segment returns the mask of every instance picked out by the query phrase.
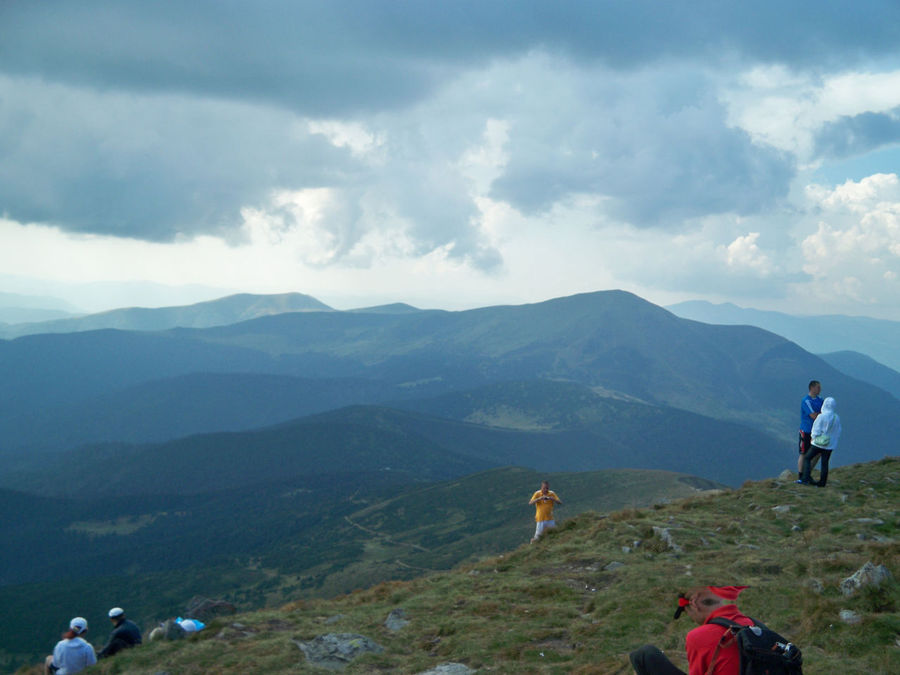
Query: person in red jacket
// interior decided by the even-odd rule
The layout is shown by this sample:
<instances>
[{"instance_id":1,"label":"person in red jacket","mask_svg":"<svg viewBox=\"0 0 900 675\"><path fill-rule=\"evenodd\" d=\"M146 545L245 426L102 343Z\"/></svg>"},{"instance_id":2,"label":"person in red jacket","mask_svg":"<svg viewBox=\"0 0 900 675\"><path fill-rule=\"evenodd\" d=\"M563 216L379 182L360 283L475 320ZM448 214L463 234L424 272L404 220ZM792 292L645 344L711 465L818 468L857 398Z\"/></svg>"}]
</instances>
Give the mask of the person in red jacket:
<instances>
[{"instance_id":1,"label":"person in red jacket","mask_svg":"<svg viewBox=\"0 0 900 675\"><path fill-rule=\"evenodd\" d=\"M735 602L746 586L705 586L692 589L679 597L679 606L675 614L676 619L685 611L698 626L687 633L685 644L689 669L688 675L740 675L740 653L733 637L723 638L729 629L709 621L721 617L745 626L753 625L753 621L739 611ZM678 668L655 646L646 645L630 654L630 661L637 675L687 675Z\"/></svg>"}]
</instances>

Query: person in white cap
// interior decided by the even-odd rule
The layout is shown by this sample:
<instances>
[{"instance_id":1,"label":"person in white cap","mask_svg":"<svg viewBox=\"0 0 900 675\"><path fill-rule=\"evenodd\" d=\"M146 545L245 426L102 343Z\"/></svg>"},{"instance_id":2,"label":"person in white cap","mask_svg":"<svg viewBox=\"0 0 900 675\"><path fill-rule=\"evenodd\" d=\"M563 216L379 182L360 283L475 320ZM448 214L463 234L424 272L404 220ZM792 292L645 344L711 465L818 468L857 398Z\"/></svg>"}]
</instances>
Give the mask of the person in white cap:
<instances>
[{"instance_id":1,"label":"person in white cap","mask_svg":"<svg viewBox=\"0 0 900 675\"><path fill-rule=\"evenodd\" d=\"M45 664L47 674L71 675L95 664L97 660L94 648L83 637L88 629L88 622L83 617L75 617L70 622L69 627L55 647L52 655L47 657Z\"/></svg>"},{"instance_id":2,"label":"person in white cap","mask_svg":"<svg viewBox=\"0 0 900 675\"><path fill-rule=\"evenodd\" d=\"M107 643L99 653L98 658L102 659L113 655L124 649L126 649L142 643L141 631L136 624L126 618L124 610L118 606L110 609L108 615L114 627Z\"/></svg>"}]
</instances>

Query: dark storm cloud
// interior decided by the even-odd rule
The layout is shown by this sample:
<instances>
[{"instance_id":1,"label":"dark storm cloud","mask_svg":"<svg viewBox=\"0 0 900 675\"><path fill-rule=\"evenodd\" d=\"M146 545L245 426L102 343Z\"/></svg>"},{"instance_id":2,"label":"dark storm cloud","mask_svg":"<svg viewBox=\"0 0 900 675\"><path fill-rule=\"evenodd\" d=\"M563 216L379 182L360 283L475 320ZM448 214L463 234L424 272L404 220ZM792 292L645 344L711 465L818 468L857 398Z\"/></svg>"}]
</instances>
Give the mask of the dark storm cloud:
<instances>
[{"instance_id":1,"label":"dark storm cloud","mask_svg":"<svg viewBox=\"0 0 900 675\"><path fill-rule=\"evenodd\" d=\"M824 125L815 138L816 153L821 157L840 159L859 155L900 142L900 107L886 113L878 113L868 112L853 116L845 116Z\"/></svg>"},{"instance_id":2,"label":"dark storm cloud","mask_svg":"<svg viewBox=\"0 0 900 675\"><path fill-rule=\"evenodd\" d=\"M900 41L900 5L892 0L872 0L862 9L856 1L812 2L697 0L688 4L649 0L625 2L518 0L456 0L444 2L347 0L246 2L234 0L126 3L116 1L42 2L7 0L0 5L0 65L7 72L114 87L168 89L279 102L307 115L339 114L396 108L423 96L457 68L542 48L625 68L668 58L718 59L731 56L758 62L786 62L816 67L895 52Z\"/></svg>"},{"instance_id":3,"label":"dark storm cloud","mask_svg":"<svg viewBox=\"0 0 900 675\"><path fill-rule=\"evenodd\" d=\"M739 71L764 62L819 69L894 53L900 40L900 3L875 0L863 11L853 2L717 2L489 0L324 0L319 2L210 0L143 2L84 0L72 2L0 0L0 212L18 221L51 223L71 231L110 234L159 241L205 233L234 236L244 207L262 208L274 191L329 187L345 200L324 225L335 236L335 258L349 255L368 232L403 222L416 255L444 246L450 254L485 269L499 265L498 253L485 244L470 183L458 165L464 152L480 144L484 122L491 117L509 124L506 160L491 191L526 212L541 211L577 192L606 197L612 215L643 225L679 225L678 219L726 211L754 213L786 194L793 160L751 142L743 131L729 127L703 71ZM308 131L307 118L355 122L387 138L375 157L364 157ZM514 82L491 82L495 97L455 86L469 73L529 60L533 54L546 55L559 70L517 73L527 95L518 99ZM621 80L607 87L591 81L596 72ZM553 97L575 92L568 109Z\"/></svg>"},{"instance_id":4,"label":"dark storm cloud","mask_svg":"<svg viewBox=\"0 0 900 675\"><path fill-rule=\"evenodd\" d=\"M170 97L143 99L111 94L89 98L65 88L24 85L0 79L0 210L22 222L46 222L73 231L116 235L157 241L172 240L177 234L216 233L228 235L241 221L240 207L265 202L274 188L299 184L340 184L353 174L353 162L348 151L333 146L322 137L293 130L293 118L285 113L231 104Z\"/></svg>"}]
</instances>

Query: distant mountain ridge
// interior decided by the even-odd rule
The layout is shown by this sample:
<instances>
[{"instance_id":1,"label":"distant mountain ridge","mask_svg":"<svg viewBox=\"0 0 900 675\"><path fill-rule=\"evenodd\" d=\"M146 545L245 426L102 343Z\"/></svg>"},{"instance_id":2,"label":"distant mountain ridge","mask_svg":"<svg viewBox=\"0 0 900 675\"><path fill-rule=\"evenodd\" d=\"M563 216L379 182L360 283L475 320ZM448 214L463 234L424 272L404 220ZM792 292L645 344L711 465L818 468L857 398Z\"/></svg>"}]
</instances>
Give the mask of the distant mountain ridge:
<instances>
[{"instance_id":1,"label":"distant mountain ridge","mask_svg":"<svg viewBox=\"0 0 900 675\"><path fill-rule=\"evenodd\" d=\"M896 371L900 371L900 322L862 317L831 315L807 316L795 316L777 312L738 307L730 303L715 304L704 301L688 301L666 307L680 317L713 324L746 325L757 326L782 336L796 343L808 351L816 354L850 350L863 353Z\"/></svg>"},{"instance_id":2,"label":"distant mountain ridge","mask_svg":"<svg viewBox=\"0 0 900 675\"><path fill-rule=\"evenodd\" d=\"M754 327L710 325L684 320L627 292L611 291L571 296L528 305L491 307L459 312L429 310L400 314L321 311L282 313L224 326L201 329L180 328L159 332L100 331L24 337L0 343L0 378L17 385L0 390L0 402L5 412L0 427L27 426L36 408L58 408L113 395L149 382L202 373L276 375L320 380L353 379L372 382L375 389L404 391L396 400L424 399L506 382L527 381L566 381L660 408L673 417L670 426L645 422L649 434L662 440L683 433L673 412L680 410L762 432L791 449L797 426L797 407L809 379L820 379L837 398L845 432L835 463L870 460L886 438L900 435L900 403L873 386L848 376L781 337ZM694 428L694 445L724 449L733 446L732 436L755 437L735 427L721 438ZM635 425L627 421L631 445L637 449L645 443ZM385 402L383 398L355 399L352 393L339 404ZM722 454L721 461L737 466L745 462L743 456ZM434 407L428 414L447 415Z\"/></svg>"},{"instance_id":3,"label":"distant mountain ridge","mask_svg":"<svg viewBox=\"0 0 900 675\"><path fill-rule=\"evenodd\" d=\"M29 322L39 322L65 318L77 314L79 310L67 302L57 298L42 296L25 295L0 291L0 337L4 334L5 324L17 324Z\"/></svg>"},{"instance_id":4,"label":"distant mountain ridge","mask_svg":"<svg viewBox=\"0 0 900 675\"><path fill-rule=\"evenodd\" d=\"M237 294L214 300L189 305L158 308L124 308L83 316L9 326L0 330L0 337L8 339L42 333L62 333L109 329L145 331L159 331L178 327L201 328L234 323L263 316L288 312L335 311L311 296L298 293L285 293L269 295Z\"/></svg>"},{"instance_id":5,"label":"distant mountain ridge","mask_svg":"<svg viewBox=\"0 0 900 675\"><path fill-rule=\"evenodd\" d=\"M841 351L820 355L822 359L842 372L855 378L875 385L896 398L900 397L900 373L876 361L867 355L852 351Z\"/></svg>"}]
</instances>

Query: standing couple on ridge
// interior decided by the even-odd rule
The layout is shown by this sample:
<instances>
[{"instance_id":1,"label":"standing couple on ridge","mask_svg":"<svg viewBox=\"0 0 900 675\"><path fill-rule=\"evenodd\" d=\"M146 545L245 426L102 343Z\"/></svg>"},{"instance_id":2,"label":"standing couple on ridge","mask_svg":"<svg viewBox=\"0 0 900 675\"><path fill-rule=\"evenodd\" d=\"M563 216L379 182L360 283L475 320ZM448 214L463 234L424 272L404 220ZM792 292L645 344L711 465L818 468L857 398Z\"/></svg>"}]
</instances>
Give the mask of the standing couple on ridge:
<instances>
[{"instance_id":1,"label":"standing couple on ridge","mask_svg":"<svg viewBox=\"0 0 900 675\"><path fill-rule=\"evenodd\" d=\"M831 453L837 446L842 429L840 419L836 412L836 403L833 397L820 398L821 386L820 381L812 380L808 386L808 395L802 400L798 449L798 484L814 485L826 487ZM821 456L820 480L814 483L811 478L811 472L816 462Z\"/></svg>"}]
</instances>

